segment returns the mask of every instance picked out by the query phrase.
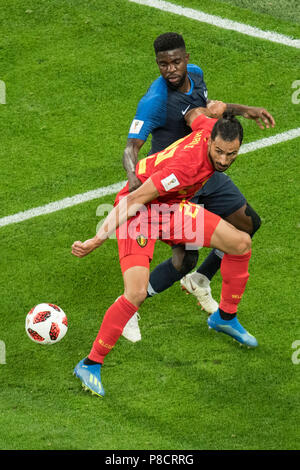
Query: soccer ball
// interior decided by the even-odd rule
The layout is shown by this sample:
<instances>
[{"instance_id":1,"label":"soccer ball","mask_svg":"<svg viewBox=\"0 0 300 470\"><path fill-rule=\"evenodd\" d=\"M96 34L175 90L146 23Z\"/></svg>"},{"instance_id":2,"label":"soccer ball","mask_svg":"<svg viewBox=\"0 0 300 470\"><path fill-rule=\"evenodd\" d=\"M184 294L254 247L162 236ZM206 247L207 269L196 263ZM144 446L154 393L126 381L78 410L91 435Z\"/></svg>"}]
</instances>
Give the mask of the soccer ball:
<instances>
[{"instance_id":1,"label":"soccer ball","mask_svg":"<svg viewBox=\"0 0 300 470\"><path fill-rule=\"evenodd\" d=\"M55 304L45 303L41 303L32 308L27 314L25 324L25 329L27 334L31 340L37 343L50 345L58 342L67 334L68 324L66 315L62 309Z\"/></svg>"}]
</instances>

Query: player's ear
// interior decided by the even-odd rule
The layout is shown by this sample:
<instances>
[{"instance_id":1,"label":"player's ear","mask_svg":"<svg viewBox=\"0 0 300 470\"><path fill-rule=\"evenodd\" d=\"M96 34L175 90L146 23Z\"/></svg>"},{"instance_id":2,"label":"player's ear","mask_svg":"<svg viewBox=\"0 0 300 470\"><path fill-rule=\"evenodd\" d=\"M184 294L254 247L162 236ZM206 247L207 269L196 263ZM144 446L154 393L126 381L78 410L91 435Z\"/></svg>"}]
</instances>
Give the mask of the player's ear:
<instances>
[{"instance_id":1,"label":"player's ear","mask_svg":"<svg viewBox=\"0 0 300 470\"><path fill-rule=\"evenodd\" d=\"M189 63L190 55L191 54L186 53L186 63Z\"/></svg>"}]
</instances>

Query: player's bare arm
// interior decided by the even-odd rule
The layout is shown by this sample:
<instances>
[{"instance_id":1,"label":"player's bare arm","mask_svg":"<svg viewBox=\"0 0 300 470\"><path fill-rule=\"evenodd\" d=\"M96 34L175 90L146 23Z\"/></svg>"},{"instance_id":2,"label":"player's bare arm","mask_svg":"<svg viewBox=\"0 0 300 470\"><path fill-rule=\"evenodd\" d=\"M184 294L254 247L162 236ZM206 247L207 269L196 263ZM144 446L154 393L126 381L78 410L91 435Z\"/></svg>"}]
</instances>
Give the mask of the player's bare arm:
<instances>
[{"instance_id":1,"label":"player's bare arm","mask_svg":"<svg viewBox=\"0 0 300 470\"><path fill-rule=\"evenodd\" d=\"M265 108L261 107L248 106L244 105L238 104L225 103L226 106L223 112L226 111L232 112L231 113L236 116L241 116L247 119L251 119L256 121L257 125L262 129L273 127L275 126L275 119ZM203 110L206 108L195 108L188 113L187 112L186 119L189 115L189 121L191 122L197 117L196 113L191 120L190 116L193 114L189 114L195 110L199 110L199 114L205 114ZM217 110L211 109L211 114L207 117L218 118L220 117L218 108ZM221 103L223 102L216 100L207 100L207 108L214 104Z\"/></svg>"},{"instance_id":2,"label":"player's bare arm","mask_svg":"<svg viewBox=\"0 0 300 470\"><path fill-rule=\"evenodd\" d=\"M123 155L123 166L126 171L129 185L129 191L131 192L141 186L141 181L136 177L135 172L136 165L138 161L138 155L141 148L145 142L141 139L137 139L129 138Z\"/></svg>"},{"instance_id":3,"label":"player's bare arm","mask_svg":"<svg viewBox=\"0 0 300 470\"><path fill-rule=\"evenodd\" d=\"M72 254L80 258L84 257L99 247L114 233L116 229L137 213L137 212L142 206L155 199L159 196L159 194L150 177L138 189L121 199L118 205L113 208L104 221L98 232L94 237L83 242L79 241L75 241L72 246Z\"/></svg>"},{"instance_id":4,"label":"player's bare arm","mask_svg":"<svg viewBox=\"0 0 300 470\"><path fill-rule=\"evenodd\" d=\"M244 105L236 104L231 104L227 103L227 108L226 110L237 116L237 115L241 116L245 118L254 120L261 129L269 128L275 126L275 121L273 117L265 108L261 107L248 106Z\"/></svg>"}]
</instances>

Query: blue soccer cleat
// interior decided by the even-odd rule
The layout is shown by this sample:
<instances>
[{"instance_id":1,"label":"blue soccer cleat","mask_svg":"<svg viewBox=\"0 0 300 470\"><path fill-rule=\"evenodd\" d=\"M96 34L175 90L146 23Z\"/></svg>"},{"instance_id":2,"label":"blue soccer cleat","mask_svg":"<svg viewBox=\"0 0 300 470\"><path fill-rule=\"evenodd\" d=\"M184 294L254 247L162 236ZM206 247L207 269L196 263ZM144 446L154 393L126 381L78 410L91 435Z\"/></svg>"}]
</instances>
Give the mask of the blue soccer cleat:
<instances>
[{"instance_id":1,"label":"blue soccer cleat","mask_svg":"<svg viewBox=\"0 0 300 470\"><path fill-rule=\"evenodd\" d=\"M218 310L211 315L207 320L208 326L218 332L222 332L230 336L240 343L245 345L251 348L257 347L258 345L256 338L246 331L242 325L241 325L238 320L236 316L231 320L227 321L222 319Z\"/></svg>"},{"instance_id":2,"label":"blue soccer cleat","mask_svg":"<svg viewBox=\"0 0 300 470\"><path fill-rule=\"evenodd\" d=\"M74 375L80 379L82 383L83 388L86 390L90 390L92 393L102 397L105 395L105 392L101 382L101 364L89 365L84 365L84 358L75 366L74 371Z\"/></svg>"}]
</instances>

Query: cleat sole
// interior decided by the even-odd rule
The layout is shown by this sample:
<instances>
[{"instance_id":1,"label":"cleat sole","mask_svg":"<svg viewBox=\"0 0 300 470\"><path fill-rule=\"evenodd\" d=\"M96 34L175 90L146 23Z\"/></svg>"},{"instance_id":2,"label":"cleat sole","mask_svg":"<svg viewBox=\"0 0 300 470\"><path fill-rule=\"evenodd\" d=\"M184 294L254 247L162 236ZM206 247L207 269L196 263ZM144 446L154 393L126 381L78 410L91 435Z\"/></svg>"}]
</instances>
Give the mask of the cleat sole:
<instances>
[{"instance_id":1,"label":"cleat sole","mask_svg":"<svg viewBox=\"0 0 300 470\"><path fill-rule=\"evenodd\" d=\"M101 397L103 397L103 396L97 393L91 389L83 383L81 384L84 392L89 392L93 395Z\"/></svg>"},{"instance_id":2,"label":"cleat sole","mask_svg":"<svg viewBox=\"0 0 300 470\"><path fill-rule=\"evenodd\" d=\"M231 337L232 341L235 342L242 348L244 347L248 349L254 349L258 346L256 345L251 346L245 343L241 343L238 339ZM220 332L224 333L223 331L210 326L208 326L208 330L209 330L213 329L216 333L220 333Z\"/></svg>"},{"instance_id":3,"label":"cleat sole","mask_svg":"<svg viewBox=\"0 0 300 470\"><path fill-rule=\"evenodd\" d=\"M185 287L181 286L181 290L187 295L190 295L191 294Z\"/></svg>"},{"instance_id":4,"label":"cleat sole","mask_svg":"<svg viewBox=\"0 0 300 470\"><path fill-rule=\"evenodd\" d=\"M103 398L103 395L101 395L97 393L91 389L86 385L82 382L81 381L81 385L84 392L89 392L93 395L99 396L99 397ZM73 375L81 380L76 374L77 373L73 372Z\"/></svg>"}]
</instances>

